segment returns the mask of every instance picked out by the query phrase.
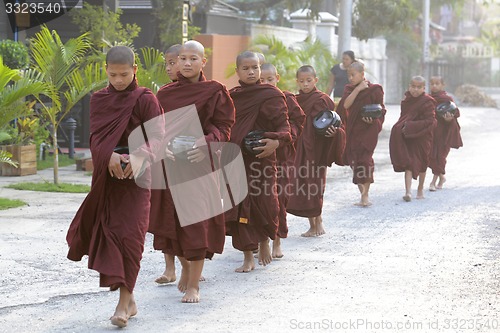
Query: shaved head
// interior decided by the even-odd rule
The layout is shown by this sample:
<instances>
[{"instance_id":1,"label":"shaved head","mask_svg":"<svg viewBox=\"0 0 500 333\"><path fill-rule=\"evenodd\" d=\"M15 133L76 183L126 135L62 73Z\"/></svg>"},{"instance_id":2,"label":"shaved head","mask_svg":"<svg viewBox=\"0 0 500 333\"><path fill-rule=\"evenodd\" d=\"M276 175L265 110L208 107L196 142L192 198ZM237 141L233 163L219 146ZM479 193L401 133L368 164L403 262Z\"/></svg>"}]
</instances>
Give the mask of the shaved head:
<instances>
[{"instance_id":1,"label":"shaved head","mask_svg":"<svg viewBox=\"0 0 500 333\"><path fill-rule=\"evenodd\" d=\"M183 44L179 51L179 54L185 51L193 51L200 55L203 59L204 55L204 46L199 42L194 40L190 40Z\"/></svg>"},{"instance_id":2,"label":"shaved head","mask_svg":"<svg viewBox=\"0 0 500 333\"><path fill-rule=\"evenodd\" d=\"M182 45L178 44L175 44L171 46L165 51L165 54L169 54L176 55L178 56L181 48L182 48Z\"/></svg>"},{"instance_id":3,"label":"shaved head","mask_svg":"<svg viewBox=\"0 0 500 333\"><path fill-rule=\"evenodd\" d=\"M275 66L273 64L267 63L265 63L261 65L261 70L264 71L271 71L273 75L275 75L277 74L277 70Z\"/></svg>"},{"instance_id":4,"label":"shaved head","mask_svg":"<svg viewBox=\"0 0 500 333\"><path fill-rule=\"evenodd\" d=\"M259 62L261 66L266 63L265 57L263 53L257 52L256 53L257 57L259 58Z\"/></svg>"},{"instance_id":5,"label":"shaved head","mask_svg":"<svg viewBox=\"0 0 500 333\"><path fill-rule=\"evenodd\" d=\"M424 85L426 81L424 77L419 75L417 76L413 76L411 80L411 81L419 83L424 83Z\"/></svg>"},{"instance_id":6,"label":"shaved head","mask_svg":"<svg viewBox=\"0 0 500 333\"><path fill-rule=\"evenodd\" d=\"M133 67L135 64L135 55L133 51L130 47L126 46L115 46L110 48L106 55L106 64L124 64L129 65Z\"/></svg>"},{"instance_id":7,"label":"shaved head","mask_svg":"<svg viewBox=\"0 0 500 333\"><path fill-rule=\"evenodd\" d=\"M364 64L358 61L354 61L348 68L356 71L360 73L364 73L365 69Z\"/></svg>"},{"instance_id":8,"label":"shaved head","mask_svg":"<svg viewBox=\"0 0 500 333\"><path fill-rule=\"evenodd\" d=\"M260 61L258 55L254 52L248 51L244 51L237 56L236 61L236 66L237 68L240 66L243 59L254 58L260 63Z\"/></svg>"},{"instance_id":9,"label":"shaved head","mask_svg":"<svg viewBox=\"0 0 500 333\"><path fill-rule=\"evenodd\" d=\"M301 66L297 71L297 73L296 77L298 78L299 73L311 73L315 78L316 76L316 72L314 68L310 65L303 65L305 66Z\"/></svg>"}]
</instances>

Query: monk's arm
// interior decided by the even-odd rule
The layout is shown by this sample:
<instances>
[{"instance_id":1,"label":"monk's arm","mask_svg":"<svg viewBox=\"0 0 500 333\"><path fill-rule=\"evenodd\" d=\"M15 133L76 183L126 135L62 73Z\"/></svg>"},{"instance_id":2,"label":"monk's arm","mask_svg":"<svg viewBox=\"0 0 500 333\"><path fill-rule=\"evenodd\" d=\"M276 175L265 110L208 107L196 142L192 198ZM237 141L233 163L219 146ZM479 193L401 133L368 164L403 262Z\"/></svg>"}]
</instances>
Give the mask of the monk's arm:
<instances>
[{"instance_id":1,"label":"monk's arm","mask_svg":"<svg viewBox=\"0 0 500 333\"><path fill-rule=\"evenodd\" d=\"M263 103L261 107L261 111L265 114L267 119L269 119L271 124L272 132L267 132L266 136L271 139L278 140L279 142L279 148L291 142L290 125L288 119L288 113L285 99L283 95L270 98Z\"/></svg>"},{"instance_id":2,"label":"monk's arm","mask_svg":"<svg viewBox=\"0 0 500 333\"><path fill-rule=\"evenodd\" d=\"M294 95L286 95L286 99L288 110L288 115L289 119L291 136L292 142L295 142L302 133L306 116L302 109L298 103Z\"/></svg>"},{"instance_id":3,"label":"monk's arm","mask_svg":"<svg viewBox=\"0 0 500 333\"><path fill-rule=\"evenodd\" d=\"M134 154L152 159L153 162L164 158L164 147L165 121L162 110L156 97L151 93L146 93L141 96L138 101L139 111L139 117L142 124L147 123L145 127L147 138L147 144L144 144L137 149Z\"/></svg>"},{"instance_id":4,"label":"monk's arm","mask_svg":"<svg viewBox=\"0 0 500 333\"><path fill-rule=\"evenodd\" d=\"M205 136L206 142L220 142L229 141L230 138L231 128L234 124L235 120L235 110L233 102L225 88L217 92L215 96L212 97L215 101L214 113L210 123L214 126L211 126Z\"/></svg>"},{"instance_id":5,"label":"monk's arm","mask_svg":"<svg viewBox=\"0 0 500 333\"><path fill-rule=\"evenodd\" d=\"M431 132L434 128L437 121L435 117L435 111L434 113L435 106L433 102L429 101L422 106L421 111L421 115L418 120L413 120L405 122L404 129L404 134L406 138L417 138L426 135Z\"/></svg>"}]
</instances>

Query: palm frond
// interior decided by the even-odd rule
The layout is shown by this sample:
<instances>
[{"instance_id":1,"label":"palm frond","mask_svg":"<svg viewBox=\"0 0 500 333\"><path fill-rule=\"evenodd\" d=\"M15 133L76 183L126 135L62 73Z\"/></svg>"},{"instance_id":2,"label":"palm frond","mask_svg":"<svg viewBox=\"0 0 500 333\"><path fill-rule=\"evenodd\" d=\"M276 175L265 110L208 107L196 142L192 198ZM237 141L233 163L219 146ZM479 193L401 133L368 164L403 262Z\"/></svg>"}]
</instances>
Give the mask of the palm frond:
<instances>
[{"instance_id":1,"label":"palm frond","mask_svg":"<svg viewBox=\"0 0 500 333\"><path fill-rule=\"evenodd\" d=\"M0 150L0 164L4 163L12 166L17 168L18 167L18 163L14 161L12 161L12 154L9 152L2 150Z\"/></svg>"},{"instance_id":2,"label":"palm frond","mask_svg":"<svg viewBox=\"0 0 500 333\"><path fill-rule=\"evenodd\" d=\"M165 83L169 82L169 78L166 72L165 63L164 57L162 52L154 48L149 47L145 47L140 49L142 57L144 63L140 65L142 66L137 72L137 78L140 85L148 88L152 90L155 94Z\"/></svg>"}]
</instances>

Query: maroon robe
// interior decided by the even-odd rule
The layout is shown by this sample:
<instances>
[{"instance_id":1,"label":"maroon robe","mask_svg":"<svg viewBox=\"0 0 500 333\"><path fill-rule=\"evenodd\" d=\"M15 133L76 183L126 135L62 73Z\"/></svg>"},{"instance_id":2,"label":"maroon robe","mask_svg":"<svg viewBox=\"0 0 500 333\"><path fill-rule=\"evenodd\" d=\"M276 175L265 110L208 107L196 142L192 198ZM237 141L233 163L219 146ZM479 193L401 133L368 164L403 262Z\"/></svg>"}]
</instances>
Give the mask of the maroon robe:
<instances>
[{"instance_id":1,"label":"maroon robe","mask_svg":"<svg viewBox=\"0 0 500 333\"><path fill-rule=\"evenodd\" d=\"M92 95L90 105L90 147L94 166L91 190L83 202L69 228L67 235L69 247L68 258L78 262L84 255L88 255L88 267L100 272L100 286L116 289L123 285L132 293L139 271L149 219L149 208L150 190L138 187L133 179L120 180L109 176L108 165L115 146L128 146L128 136L136 128L146 121L161 115L161 109L153 93L147 88L138 87L135 80L123 91L117 91L110 85ZM150 140L149 144L153 147L158 147L161 140ZM144 150L142 154L148 157L148 151Z\"/></svg>"},{"instance_id":2,"label":"maroon robe","mask_svg":"<svg viewBox=\"0 0 500 333\"><path fill-rule=\"evenodd\" d=\"M374 183L373 177L374 165L373 154L378 141L378 137L379 133L382 129L386 111L383 101L384 93L383 88L377 84L368 83L368 88L359 92L350 108L346 110L344 106L345 99L352 93L356 86L351 84L345 86L343 96L339 103L337 110L345 123L346 139L346 144L344 154L344 164L349 165L353 171L353 183L357 184ZM369 104L379 104L383 106L382 117L378 118L374 118L371 124L364 122L361 115L362 107Z\"/></svg>"},{"instance_id":3,"label":"maroon robe","mask_svg":"<svg viewBox=\"0 0 500 333\"><path fill-rule=\"evenodd\" d=\"M222 253L225 240L225 224L223 214L189 225L181 226L176 211L171 191L167 188L166 190L152 190L150 222L149 232L154 233L154 248L173 255L184 257L188 260L200 260L213 257L214 253ZM157 98L166 113L195 103L206 143L225 142L229 140L235 116L234 105L225 86L216 81L207 80L201 72L199 81L194 83L177 73L178 80L163 87L157 92ZM180 160L172 161L165 159L166 168L177 168L186 181L198 178L197 176L211 174L214 168L213 163L198 163L184 162ZM206 179L208 187L219 186L216 179ZM198 209L203 209L203 203L193 201L192 205ZM200 185L198 189L202 190L206 187ZM176 181L183 182L182 178ZM209 154L206 158L212 158Z\"/></svg>"},{"instance_id":4,"label":"maroon robe","mask_svg":"<svg viewBox=\"0 0 500 333\"><path fill-rule=\"evenodd\" d=\"M264 158L259 158L244 152L244 148L242 148L249 194L241 203L226 213L226 220L227 234L232 236L232 243L235 248L242 251L249 251L258 249L258 243L270 238L275 239L278 227L278 217L279 207L277 191L277 176L276 153ZM280 147L284 147L291 141L285 96L280 90L272 85L258 83L249 85L240 81L240 85L230 90L230 95L234 102L236 110L236 120L231 138L231 142L241 146L244 138L248 133L254 130L265 130L264 137L279 140Z\"/></svg>"},{"instance_id":5,"label":"maroon robe","mask_svg":"<svg viewBox=\"0 0 500 333\"><path fill-rule=\"evenodd\" d=\"M435 113L436 102L431 96L424 93L417 97L413 97L408 90L405 94L405 98L401 103L401 114L399 119L392 128L389 143L391 161L395 172L403 172L407 170L412 170L412 178L417 179L419 173L425 172L429 163L430 154L432 147L433 133L436 122Z\"/></svg>"},{"instance_id":6,"label":"maroon robe","mask_svg":"<svg viewBox=\"0 0 500 333\"><path fill-rule=\"evenodd\" d=\"M292 142L289 144L279 148L276 150L276 154L278 162L278 190L279 212L278 218L279 222L277 236L281 238L286 238L288 234L288 229L286 217L287 216L286 207L287 207L290 194L290 180L288 175L288 171L293 165L295 159L296 151L295 145L298 138L302 133L306 116L293 93L287 91L283 91L286 101L290 126L290 130Z\"/></svg>"},{"instance_id":7,"label":"maroon robe","mask_svg":"<svg viewBox=\"0 0 500 333\"><path fill-rule=\"evenodd\" d=\"M291 193L287 208L287 212L297 216L308 217L316 217L321 215L323 203L323 194L325 189L327 168L334 163L342 165L342 156L345 146L345 132L343 128L339 128L333 138L322 136L316 133L313 124L313 120L318 113L326 109L334 110L335 105L329 96L315 88L314 90L306 94L301 91L297 96L297 100L302 108L306 115L306 119L303 132L296 142L297 150L293 168L289 174L291 186L290 187Z\"/></svg>"},{"instance_id":8,"label":"maroon robe","mask_svg":"<svg viewBox=\"0 0 500 333\"><path fill-rule=\"evenodd\" d=\"M460 134L460 126L457 120L460 116L460 112L457 108L454 119L449 122L445 120L441 117L437 115L437 126L435 127L434 134L433 145L430 158L429 167L431 168L434 175L445 174L446 159L451 147L457 149L463 146L462 138ZM453 98L443 91L430 94L436 101L437 105L448 101L453 102Z\"/></svg>"}]
</instances>

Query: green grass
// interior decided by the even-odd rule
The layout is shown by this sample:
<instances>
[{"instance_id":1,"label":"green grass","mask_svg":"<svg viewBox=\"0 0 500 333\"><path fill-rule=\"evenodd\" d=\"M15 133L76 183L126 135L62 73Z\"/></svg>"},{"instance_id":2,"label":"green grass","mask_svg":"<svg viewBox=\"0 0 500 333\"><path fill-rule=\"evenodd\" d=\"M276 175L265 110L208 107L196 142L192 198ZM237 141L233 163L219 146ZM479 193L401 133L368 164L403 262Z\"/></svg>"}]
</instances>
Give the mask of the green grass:
<instances>
[{"instance_id":1,"label":"green grass","mask_svg":"<svg viewBox=\"0 0 500 333\"><path fill-rule=\"evenodd\" d=\"M43 170L49 168L53 168L54 163L53 160L53 156L51 155L47 155L45 160L37 160L37 170ZM76 163L74 159L70 159L67 154L59 154L58 156L59 164L58 162L59 167L61 167L71 165Z\"/></svg>"},{"instance_id":2,"label":"green grass","mask_svg":"<svg viewBox=\"0 0 500 333\"><path fill-rule=\"evenodd\" d=\"M88 193L90 190L90 186L86 185L77 184L61 183L57 185L52 183L46 182L41 183L22 183L12 184L5 187L20 190L38 191L47 192L55 192L76 193Z\"/></svg>"},{"instance_id":3,"label":"green grass","mask_svg":"<svg viewBox=\"0 0 500 333\"><path fill-rule=\"evenodd\" d=\"M5 210L10 208L14 208L26 205L26 203L20 200L13 200L5 198L0 198L0 210Z\"/></svg>"}]
</instances>

